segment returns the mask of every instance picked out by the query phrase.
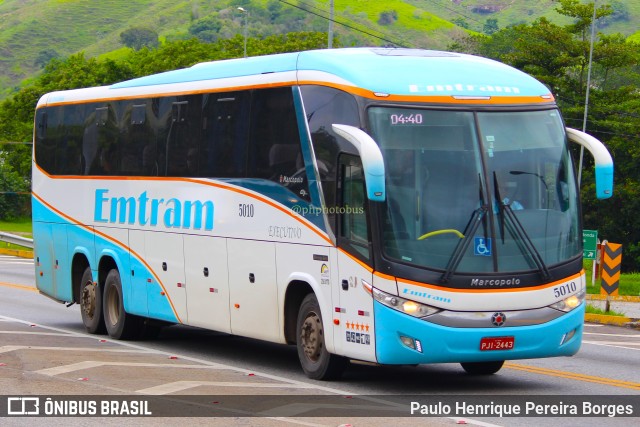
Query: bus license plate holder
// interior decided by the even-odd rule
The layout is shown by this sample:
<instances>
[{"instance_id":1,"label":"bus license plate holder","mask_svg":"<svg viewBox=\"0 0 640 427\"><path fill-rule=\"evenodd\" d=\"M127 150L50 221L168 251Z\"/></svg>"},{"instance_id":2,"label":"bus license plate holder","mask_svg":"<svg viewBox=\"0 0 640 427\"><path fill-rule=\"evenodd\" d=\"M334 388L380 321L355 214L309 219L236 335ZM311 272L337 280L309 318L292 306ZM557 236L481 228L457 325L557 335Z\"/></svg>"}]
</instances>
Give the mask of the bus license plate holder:
<instances>
[{"instance_id":1,"label":"bus license plate holder","mask_svg":"<svg viewBox=\"0 0 640 427\"><path fill-rule=\"evenodd\" d=\"M512 350L515 345L515 338L512 336L506 336L504 337L485 337L481 339L480 344L480 351L487 351L508 350Z\"/></svg>"}]
</instances>

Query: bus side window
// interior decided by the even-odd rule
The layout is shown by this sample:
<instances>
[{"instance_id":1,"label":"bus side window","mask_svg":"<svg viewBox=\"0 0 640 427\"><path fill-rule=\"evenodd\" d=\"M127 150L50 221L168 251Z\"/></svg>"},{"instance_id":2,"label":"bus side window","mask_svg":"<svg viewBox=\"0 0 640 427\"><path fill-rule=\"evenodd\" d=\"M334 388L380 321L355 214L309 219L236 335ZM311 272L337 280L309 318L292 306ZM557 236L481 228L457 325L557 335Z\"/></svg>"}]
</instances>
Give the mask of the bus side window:
<instances>
[{"instance_id":1,"label":"bus side window","mask_svg":"<svg viewBox=\"0 0 640 427\"><path fill-rule=\"evenodd\" d=\"M332 128L332 124L344 124L356 127L361 127L358 105L353 95L336 89L323 86L303 85L301 91L311 137L324 199L325 206L332 208L337 207L336 184L338 171L337 160L339 153L350 149L349 144L337 136ZM327 214L329 223L333 232L337 234L336 220L334 210L330 209Z\"/></svg>"},{"instance_id":2,"label":"bus side window","mask_svg":"<svg viewBox=\"0 0 640 427\"><path fill-rule=\"evenodd\" d=\"M250 91L228 92L214 94L203 95L202 139L199 156L200 163L199 172L201 176L208 177L235 178L245 177L246 171L249 112Z\"/></svg>"},{"instance_id":3,"label":"bus side window","mask_svg":"<svg viewBox=\"0 0 640 427\"><path fill-rule=\"evenodd\" d=\"M183 176L187 175L187 151L185 137L188 133L188 128L190 124L188 116L189 104L188 100L181 100L172 103L171 117L167 139L166 156L166 176Z\"/></svg>"},{"instance_id":4,"label":"bus side window","mask_svg":"<svg viewBox=\"0 0 640 427\"><path fill-rule=\"evenodd\" d=\"M299 133L291 88L278 88L276 89L254 90L251 111L251 146L249 158L249 177L268 179L282 185L301 198L309 200L308 182L302 156Z\"/></svg>"},{"instance_id":5,"label":"bus side window","mask_svg":"<svg viewBox=\"0 0 640 427\"><path fill-rule=\"evenodd\" d=\"M85 138L83 138L83 151L85 144L94 156L84 156L93 158L89 173L93 175L117 175L117 171L119 159L118 146L118 128L112 104L103 104L96 107L90 117L93 119L93 123L85 123Z\"/></svg>"},{"instance_id":6,"label":"bus side window","mask_svg":"<svg viewBox=\"0 0 640 427\"><path fill-rule=\"evenodd\" d=\"M338 193L339 197L338 214L338 236L342 246L346 246L353 254L362 259L369 260L370 256L369 236L366 209L366 197L364 175L361 160L355 156L343 154L339 160L339 182Z\"/></svg>"},{"instance_id":7,"label":"bus side window","mask_svg":"<svg viewBox=\"0 0 640 427\"><path fill-rule=\"evenodd\" d=\"M122 141L120 171L121 175L130 175L135 176L144 174L143 167L143 151L145 147L145 141L150 138L148 130L147 111L147 105L144 100L138 100L135 102L130 102L126 107L123 123L121 126L124 131L124 136Z\"/></svg>"},{"instance_id":8,"label":"bus side window","mask_svg":"<svg viewBox=\"0 0 640 427\"><path fill-rule=\"evenodd\" d=\"M54 173L55 169L55 146L57 142L53 136L55 134L56 120L55 109L50 109L45 107L38 110L36 118L36 134L35 155L38 165L44 170L49 173Z\"/></svg>"}]
</instances>

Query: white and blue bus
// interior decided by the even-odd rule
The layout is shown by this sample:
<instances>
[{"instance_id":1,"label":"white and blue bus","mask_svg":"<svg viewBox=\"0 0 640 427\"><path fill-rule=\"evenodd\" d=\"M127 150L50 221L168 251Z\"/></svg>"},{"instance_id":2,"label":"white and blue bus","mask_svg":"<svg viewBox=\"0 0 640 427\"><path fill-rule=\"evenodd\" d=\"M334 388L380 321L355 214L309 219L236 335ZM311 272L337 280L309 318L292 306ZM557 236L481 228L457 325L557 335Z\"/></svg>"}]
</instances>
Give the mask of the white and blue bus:
<instances>
[{"instance_id":1,"label":"white and blue bus","mask_svg":"<svg viewBox=\"0 0 640 427\"><path fill-rule=\"evenodd\" d=\"M599 140L565 127L553 96L545 86L524 73L494 61L458 53L384 48L354 48L312 51L213 62L102 87L48 93L39 100L35 117L33 179L33 227L38 290L58 301L79 304L87 331L129 340L156 332L164 324L184 324L273 342L296 345L303 370L311 379L337 378L349 359L384 364L460 363L467 372L486 375L498 371L505 360L574 355L580 348L583 328L585 287L579 195L568 140L587 146L595 158L598 198L611 197L614 168L609 153Z\"/></svg>"}]
</instances>

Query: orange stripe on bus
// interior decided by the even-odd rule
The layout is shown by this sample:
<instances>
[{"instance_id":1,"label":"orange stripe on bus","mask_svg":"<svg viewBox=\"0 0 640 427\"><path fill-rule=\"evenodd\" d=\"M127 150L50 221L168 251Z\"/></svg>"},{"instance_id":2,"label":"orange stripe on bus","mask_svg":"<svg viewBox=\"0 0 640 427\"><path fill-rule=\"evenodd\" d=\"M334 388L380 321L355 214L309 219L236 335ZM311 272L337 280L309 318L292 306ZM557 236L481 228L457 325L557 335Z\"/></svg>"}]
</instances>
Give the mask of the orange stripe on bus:
<instances>
[{"instance_id":1,"label":"orange stripe on bus","mask_svg":"<svg viewBox=\"0 0 640 427\"><path fill-rule=\"evenodd\" d=\"M33 197L34 197L44 205L59 215L71 222L93 233L95 233L101 236L133 254L138 260L146 266L156 279L167 297L174 314L180 323L182 322L166 289L156 273L140 256L127 245L108 235L97 230L91 228L91 226L86 225L65 214L46 202L40 197L36 193L32 192Z\"/></svg>"},{"instance_id":2,"label":"orange stripe on bus","mask_svg":"<svg viewBox=\"0 0 640 427\"><path fill-rule=\"evenodd\" d=\"M297 84L293 81L284 81L280 82L274 82L258 84L231 86L227 86L219 88L215 87L189 90L180 91L156 92L132 95L127 95L108 97L91 98L67 101L55 101L37 106L37 109L47 107L67 105L75 105L96 102L105 102L160 97L181 96L202 94L209 93L221 93L234 91L279 87L290 87ZM141 86L135 86L127 89L141 88ZM192 82L181 82L184 83L194 83ZM109 87L104 86L105 90Z\"/></svg>"},{"instance_id":3,"label":"orange stripe on bus","mask_svg":"<svg viewBox=\"0 0 640 427\"><path fill-rule=\"evenodd\" d=\"M556 100L551 93L540 96L500 96L486 95L487 99L473 99L473 96L461 95L461 99L457 99L452 95L408 95L386 94L388 96L377 96L372 90L350 85L318 80L311 80L293 81L287 80L285 81L246 85L205 88L181 91L155 92L142 94L95 98L90 98L79 100L46 102L46 104L37 106L37 109L47 107L66 105L75 105L94 102L105 102L159 97L182 96L211 93L221 93L235 91L281 87L289 87L307 85L319 85L337 89L366 98L384 101L469 105L481 105L485 104L498 105L529 104L551 103Z\"/></svg>"},{"instance_id":4,"label":"orange stripe on bus","mask_svg":"<svg viewBox=\"0 0 640 427\"><path fill-rule=\"evenodd\" d=\"M584 274L584 270L571 276L552 282L536 286L523 288L495 289L458 289L440 286L401 278L376 271L366 264L345 251L341 248L337 249L374 275L389 280L395 280L398 285L405 284L431 289L445 292L468 293L489 293L512 292L524 292L543 289L551 287L563 282L577 278Z\"/></svg>"},{"instance_id":5,"label":"orange stripe on bus","mask_svg":"<svg viewBox=\"0 0 640 427\"><path fill-rule=\"evenodd\" d=\"M460 94L461 99L454 98L454 95L408 95L384 94L387 96L377 96L372 90L346 85L323 81L310 81L299 81L297 85L314 85L327 86L367 98L382 101L407 102L432 103L443 104L527 104L550 103L554 101L552 93L544 94L545 98L541 96L504 96L480 95L489 99L473 99L473 95L466 95ZM461 98L466 96L468 98Z\"/></svg>"},{"instance_id":6,"label":"orange stripe on bus","mask_svg":"<svg viewBox=\"0 0 640 427\"><path fill-rule=\"evenodd\" d=\"M310 224L302 217L295 214L289 209L272 201L265 197L255 194L243 189L231 186L227 184L205 181L194 178L188 178L174 177L170 178L156 177L132 177L110 176L53 176L49 174L36 165L39 170L50 179L85 180L101 180L124 181L132 180L139 181L163 181L186 182L219 188L225 190L235 192L262 202L286 214L313 232L333 247L333 243L327 235Z\"/></svg>"},{"instance_id":7,"label":"orange stripe on bus","mask_svg":"<svg viewBox=\"0 0 640 427\"><path fill-rule=\"evenodd\" d=\"M568 277L552 282L536 286L522 288L496 289L457 289L413 281L406 279L397 278L398 284L402 283L446 292L469 293L490 293L513 292L525 292L533 290L538 290L548 288L569 280L577 278L584 274L584 269L580 272Z\"/></svg>"}]
</instances>

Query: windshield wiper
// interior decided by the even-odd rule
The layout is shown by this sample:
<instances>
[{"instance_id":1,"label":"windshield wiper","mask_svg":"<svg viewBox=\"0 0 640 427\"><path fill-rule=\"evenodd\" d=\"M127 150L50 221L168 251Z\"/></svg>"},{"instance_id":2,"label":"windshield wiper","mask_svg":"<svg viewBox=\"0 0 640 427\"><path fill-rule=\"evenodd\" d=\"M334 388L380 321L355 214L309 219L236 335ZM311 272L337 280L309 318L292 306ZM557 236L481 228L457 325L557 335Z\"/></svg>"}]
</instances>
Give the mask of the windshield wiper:
<instances>
[{"instance_id":1,"label":"windshield wiper","mask_svg":"<svg viewBox=\"0 0 640 427\"><path fill-rule=\"evenodd\" d=\"M500 233L500 237L504 245L504 237L505 223L504 218L505 220L504 212L506 204L505 204L501 195L499 185L495 171L493 171L494 192L496 199L497 203L498 217Z\"/></svg>"},{"instance_id":2,"label":"windshield wiper","mask_svg":"<svg viewBox=\"0 0 640 427\"><path fill-rule=\"evenodd\" d=\"M501 238L504 245L504 232L505 224L508 220L509 231L518 239L516 241L524 254L528 254L545 280L550 278L551 275L542 257L529 237L521 223L513 211L509 203L505 203L500 194L499 188L500 186L494 170L493 174L495 194L498 210L498 216Z\"/></svg>"},{"instance_id":3,"label":"windshield wiper","mask_svg":"<svg viewBox=\"0 0 640 427\"><path fill-rule=\"evenodd\" d=\"M483 223L485 237L487 233L486 226L486 221L483 221L488 211L488 205L484 201L483 185L479 176L479 197L480 203L484 203L478 209L474 210L471 217L464 230L464 236L458 243L453 253L450 258L446 268L440 280L443 283L447 283L454 271L456 270L464 255L481 222Z\"/></svg>"}]
</instances>

